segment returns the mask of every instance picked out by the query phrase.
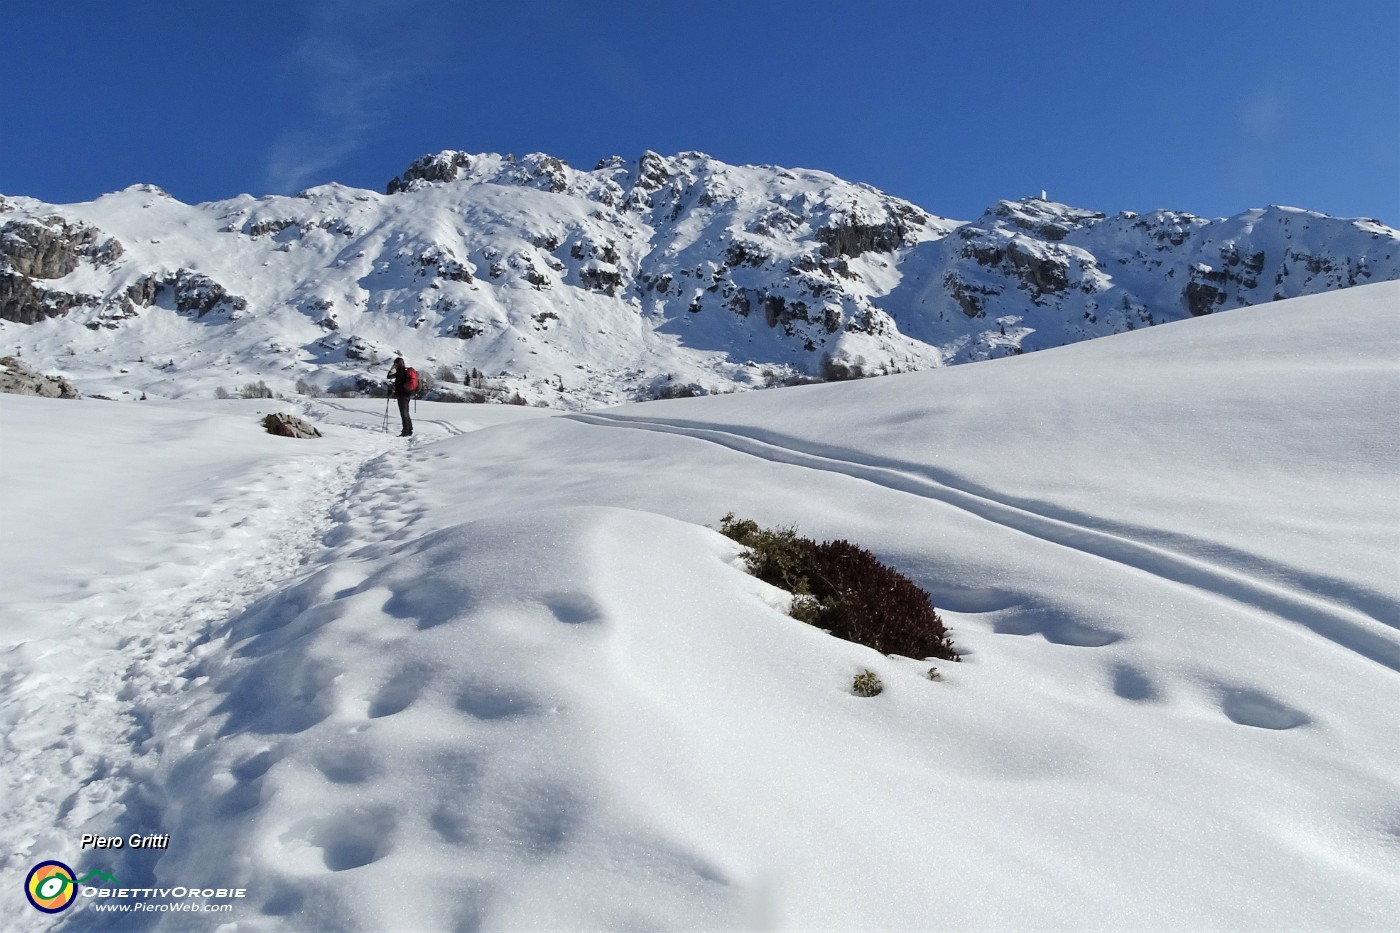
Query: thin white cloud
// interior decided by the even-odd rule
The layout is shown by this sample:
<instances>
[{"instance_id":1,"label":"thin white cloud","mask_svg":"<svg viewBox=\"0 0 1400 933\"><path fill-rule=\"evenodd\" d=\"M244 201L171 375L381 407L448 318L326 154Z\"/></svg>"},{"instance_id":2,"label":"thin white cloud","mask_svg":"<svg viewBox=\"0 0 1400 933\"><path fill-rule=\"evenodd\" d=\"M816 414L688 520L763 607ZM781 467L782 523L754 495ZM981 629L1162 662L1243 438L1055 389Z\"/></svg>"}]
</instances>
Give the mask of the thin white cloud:
<instances>
[{"instance_id":1,"label":"thin white cloud","mask_svg":"<svg viewBox=\"0 0 1400 933\"><path fill-rule=\"evenodd\" d=\"M316 7L309 32L286 65L295 82L291 94L309 114L304 126L282 132L270 144L263 178L269 190L281 192L300 190L310 182L324 180L325 173L359 150L378 125L388 115L394 93L423 68L421 59L415 62L391 30L356 29L375 22L412 22L413 17L400 15L417 3L392 0L354 5L354 21L347 21L347 5L325 0Z\"/></svg>"},{"instance_id":2,"label":"thin white cloud","mask_svg":"<svg viewBox=\"0 0 1400 933\"><path fill-rule=\"evenodd\" d=\"M1270 141L1283 129L1287 114L1288 104L1284 93L1275 88L1257 88L1241 101L1239 113L1239 124L1248 139L1259 141Z\"/></svg>"}]
</instances>

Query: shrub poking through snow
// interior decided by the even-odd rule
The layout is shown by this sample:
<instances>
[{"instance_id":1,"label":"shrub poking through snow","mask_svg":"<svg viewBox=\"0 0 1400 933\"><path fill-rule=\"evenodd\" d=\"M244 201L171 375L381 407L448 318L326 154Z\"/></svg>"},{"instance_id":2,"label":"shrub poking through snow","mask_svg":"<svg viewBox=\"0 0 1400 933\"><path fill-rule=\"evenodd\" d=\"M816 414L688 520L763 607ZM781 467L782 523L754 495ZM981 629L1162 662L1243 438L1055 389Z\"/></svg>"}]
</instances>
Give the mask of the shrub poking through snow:
<instances>
[{"instance_id":1,"label":"shrub poking through snow","mask_svg":"<svg viewBox=\"0 0 1400 933\"><path fill-rule=\"evenodd\" d=\"M794 528L762 529L752 520L736 519L731 512L722 519L720 532L750 549L744 560L755 576L794 594L791 614L836 636L890 654L922 659L960 660L945 625L932 606L928 594L907 577L880 562L871 552L844 540L821 542L799 536Z\"/></svg>"},{"instance_id":2,"label":"shrub poking through snow","mask_svg":"<svg viewBox=\"0 0 1400 933\"><path fill-rule=\"evenodd\" d=\"M881 693L883 689L883 683L875 673L867 669L855 676L852 683L852 692L858 697L873 697Z\"/></svg>"},{"instance_id":3,"label":"shrub poking through snow","mask_svg":"<svg viewBox=\"0 0 1400 933\"><path fill-rule=\"evenodd\" d=\"M796 594L793 598L789 611L790 616L800 621L815 625L821 621L824 607L820 600L810 594Z\"/></svg>"}]
</instances>

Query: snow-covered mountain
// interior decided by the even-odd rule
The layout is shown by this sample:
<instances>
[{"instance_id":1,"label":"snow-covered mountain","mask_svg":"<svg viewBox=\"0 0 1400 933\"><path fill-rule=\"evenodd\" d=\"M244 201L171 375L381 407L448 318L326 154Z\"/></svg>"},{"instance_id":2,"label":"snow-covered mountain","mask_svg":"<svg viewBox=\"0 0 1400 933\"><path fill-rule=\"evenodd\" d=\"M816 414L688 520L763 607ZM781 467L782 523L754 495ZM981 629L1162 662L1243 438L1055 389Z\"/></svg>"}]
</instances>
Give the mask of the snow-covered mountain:
<instances>
[{"instance_id":1,"label":"snow-covered mountain","mask_svg":"<svg viewBox=\"0 0 1400 933\"><path fill-rule=\"evenodd\" d=\"M1400 232L1380 224L1273 206L1217 221L1169 211L1108 216L1036 198L1001 202L971 223L943 219L896 197L816 171L728 165L698 153L606 160L587 172L548 156L473 155L449 151L417 160L381 193L328 184L292 197L250 197L188 206L145 184L76 205L52 205L21 197L0 198L0 351L75 380L87 392L203 395L260 380L281 391L306 383L328 389L379 375L394 351L449 383L477 371L490 387L550 406L576 408L672 394L704 394L792 380L887 373L1011 355L1246 305L1400 278Z\"/></svg>"}]
</instances>

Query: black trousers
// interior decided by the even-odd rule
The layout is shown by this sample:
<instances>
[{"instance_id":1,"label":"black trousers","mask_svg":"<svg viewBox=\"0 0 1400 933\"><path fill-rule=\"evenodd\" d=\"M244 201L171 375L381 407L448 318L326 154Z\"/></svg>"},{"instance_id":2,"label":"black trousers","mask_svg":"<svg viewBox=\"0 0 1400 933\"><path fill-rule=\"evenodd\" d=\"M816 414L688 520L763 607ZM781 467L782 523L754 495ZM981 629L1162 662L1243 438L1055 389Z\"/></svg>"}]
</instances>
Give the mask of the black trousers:
<instances>
[{"instance_id":1,"label":"black trousers","mask_svg":"<svg viewBox=\"0 0 1400 933\"><path fill-rule=\"evenodd\" d=\"M413 425L410 416L410 412L411 396L405 395L400 395L397 399L398 407L402 423L402 433L405 435L412 435L413 431Z\"/></svg>"}]
</instances>

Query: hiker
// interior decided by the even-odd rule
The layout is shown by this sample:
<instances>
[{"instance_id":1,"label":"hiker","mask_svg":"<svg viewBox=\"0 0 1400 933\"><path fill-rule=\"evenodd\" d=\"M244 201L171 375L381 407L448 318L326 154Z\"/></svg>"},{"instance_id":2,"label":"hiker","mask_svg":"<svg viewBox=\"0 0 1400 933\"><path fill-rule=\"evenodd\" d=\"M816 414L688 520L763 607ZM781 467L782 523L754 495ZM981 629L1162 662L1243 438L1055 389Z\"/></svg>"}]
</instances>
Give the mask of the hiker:
<instances>
[{"instance_id":1,"label":"hiker","mask_svg":"<svg viewBox=\"0 0 1400 933\"><path fill-rule=\"evenodd\" d=\"M408 437L413 435L413 426L409 412L410 400L417 389L416 380L416 372L407 366L402 356L398 356L392 364L387 377L390 381L389 392L397 401L402 423L401 437Z\"/></svg>"}]
</instances>

